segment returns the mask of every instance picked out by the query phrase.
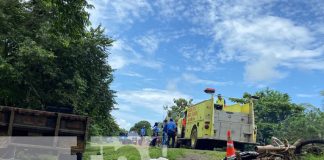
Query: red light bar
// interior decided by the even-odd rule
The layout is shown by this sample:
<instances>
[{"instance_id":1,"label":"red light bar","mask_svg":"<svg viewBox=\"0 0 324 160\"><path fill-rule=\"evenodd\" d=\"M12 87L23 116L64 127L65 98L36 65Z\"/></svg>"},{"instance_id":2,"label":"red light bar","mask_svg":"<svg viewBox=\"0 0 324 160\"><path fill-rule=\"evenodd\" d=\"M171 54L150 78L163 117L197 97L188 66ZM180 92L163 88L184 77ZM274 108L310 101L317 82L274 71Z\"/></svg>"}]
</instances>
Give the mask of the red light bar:
<instances>
[{"instance_id":1,"label":"red light bar","mask_svg":"<svg viewBox=\"0 0 324 160\"><path fill-rule=\"evenodd\" d=\"M215 93L215 89L211 88L207 88L203 91L206 93Z\"/></svg>"}]
</instances>

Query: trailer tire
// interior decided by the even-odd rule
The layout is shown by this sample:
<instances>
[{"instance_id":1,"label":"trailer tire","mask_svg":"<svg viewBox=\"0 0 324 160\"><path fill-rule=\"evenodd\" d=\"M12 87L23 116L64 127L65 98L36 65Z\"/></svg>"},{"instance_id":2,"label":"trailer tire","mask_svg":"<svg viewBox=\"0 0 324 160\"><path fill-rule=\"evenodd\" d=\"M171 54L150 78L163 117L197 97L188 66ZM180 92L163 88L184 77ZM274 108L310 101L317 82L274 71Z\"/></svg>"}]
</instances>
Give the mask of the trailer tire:
<instances>
[{"instance_id":1,"label":"trailer tire","mask_svg":"<svg viewBox=\"0 0 324 160\"><path fill-rule=\"evenodd\" d=\"M191 147L192 149L196 149L198 145L197 144L198 140L197 136L198 137L197 129L196 126L194 126L191 132L190 141Z\"/></svg>"}]
</instances>

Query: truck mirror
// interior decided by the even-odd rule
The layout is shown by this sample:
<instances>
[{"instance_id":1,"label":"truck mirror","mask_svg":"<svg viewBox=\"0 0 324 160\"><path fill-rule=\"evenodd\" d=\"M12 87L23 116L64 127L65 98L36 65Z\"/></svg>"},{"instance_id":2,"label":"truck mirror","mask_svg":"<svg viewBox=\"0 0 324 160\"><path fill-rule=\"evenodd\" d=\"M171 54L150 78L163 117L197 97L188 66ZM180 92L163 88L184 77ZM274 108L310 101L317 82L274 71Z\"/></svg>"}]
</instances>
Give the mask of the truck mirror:
<instances>
[{"instance_id":1,"label":"truck mirror","mask_svg":"<svg viewBox=\"0 0 324 160\"><path fill-rule=\"evenodd\" d=\"M260 99L260 97L256 96L251 96L251 98L256 99Z\"/></svg>"}]
</instances>

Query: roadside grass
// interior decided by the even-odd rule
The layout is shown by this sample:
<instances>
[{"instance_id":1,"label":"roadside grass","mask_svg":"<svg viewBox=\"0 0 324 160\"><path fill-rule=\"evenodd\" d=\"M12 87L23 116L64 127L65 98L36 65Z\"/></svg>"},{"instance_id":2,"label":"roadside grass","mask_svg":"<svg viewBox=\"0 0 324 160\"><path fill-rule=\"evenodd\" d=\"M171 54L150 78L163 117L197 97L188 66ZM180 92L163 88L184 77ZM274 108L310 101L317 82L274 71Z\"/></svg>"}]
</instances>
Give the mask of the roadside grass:
<instances>
[{"instance_id":1,"label":"roadside grass","mask_svg":"<svg viewBox=\"0 0 324 160\"><path fill-rule=\"evenodd\" d=\"M302 157L303 160L324 160L324 155L313 155L312 154L308 155L304 156L306 157Z\"/></svg>"},{"instance_id":2,"label":"roadside grass","mask_svg":"<svg viewBox=\"0 0 324 160\"><path fill-rule=\"evenodd\" d=\"M205 160L222 160L225 156L226 153L222 151L214 151L200 150L196 150L181 148L168 148L167 152L167 156L166 158L170 160L190 160L194 159ZM103 155L104 159L102 160L141 160L141 158L140 154L138 150L132 146L124 146L116 150L112 147L104 147L103 150ZM100 155L100 148L98 147L87 147L86 151L84 154L84 160L91 160L90 156ZM162 149L157 147L151 147L149 150L149 155L151 159L162 157ZM300 159L305 160L322 160L324 159L324 155L319 156L311 155L307 155L303 157ZM96 159L91 159L94 160Z\"/></svg>"},{"instance_id":3,"label":"roadside grass","mask_svg":"<svg viewBox=\"0 0 324 160\"><path fill-rule=\"evenodd\" d=\"M181 148L169 148L167 152L167 159L171 160L184 159L192 157L196 157L200 159L213 160L220 160L224 158L225 154L225 152L214 151L196 150L187 149ZM116 150L112 147L104 147L103 150L103 154L104 160L116 160L120 159L135 160L141 160L139 151L135 148L131 146L124 146ZM84 154L84 159L87 160L91 160L90 156L100 155L100 148L98 147L89 147ZM162 157L162 149L157 147L153 147L149 149L149 154L150 158L157 158Z\"/></svg>"}]
</instances>

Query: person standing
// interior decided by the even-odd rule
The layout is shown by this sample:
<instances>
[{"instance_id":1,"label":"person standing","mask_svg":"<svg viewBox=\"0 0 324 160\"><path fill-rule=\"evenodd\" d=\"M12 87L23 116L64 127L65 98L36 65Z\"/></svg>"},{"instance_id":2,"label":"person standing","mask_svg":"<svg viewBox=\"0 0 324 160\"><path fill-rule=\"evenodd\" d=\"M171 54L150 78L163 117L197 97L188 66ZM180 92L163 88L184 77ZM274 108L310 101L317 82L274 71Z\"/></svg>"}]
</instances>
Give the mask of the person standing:
<instances>
[{"instance_id":1,"label":"person standing","mask_svg":"<svg viewBox=\"0 0 324 160\"><path fill-rule=\"evenodd\" d=\"M160 130L158 126L158 123L156 122L153 127L153 136L157 137L158 135L159 137L159 132Z\"/></svg>"},{"instance_id":2,"label":"person standing","mask_svg":"<svg viewBox=\"0 0 324 160\"><path fill-rule=\"evenodd\" d=\"M172 141L170 148L171 146L171 148L174 147L175 142L176 128L177 130L176 125L172 118L171 118L169 123L167 125L167 131L168 139L167 144L170 145L170 138Z\"/></svg>"},{"instance_id":3,"label":"person standing","mask_svg":"<svg viewBox=\"0 0 324 160\"><path fill-rule=\"evenodd\" d=\"M140 145L142 145L144 141L144 138L146 134L146 130L145 126L143 126L140 131L141 140Z\"/></svg>"},{"instance_id":4,"label":"person standing","mask_svg":"<svg viewBox=\"0 0 324 160\"><path fill-rule=\"evenodd\" d=\"M140 131L141 135L140 133L141 137L144 137L146 135L146 131L145 126L143 126Z\"/></svg>"},{"instance_id":5,"label":"person standing","mask_svg":"<svg viewBox=\"0 0 324 160\"><path fill-rule=\"evenodd\" d=\"M168 138L167 133L167 127L168 121L165 119L163 123L163 127L162 125L163 129L162 138L162 145L167 145L167 136Z\"/></svg>"},{"instance_id":6,"label":"person standing","mask_svg":"<svg viewBox=\"0 0 324 160\"><path fill-rule=\"evenodd\" d=\"M221 94L218 94L217 97L218 97L216 103L218 105L222 107L220 108L225 108L226 107L226 103L224 97L223 99Z\"/></svg>"}]
</instances>

